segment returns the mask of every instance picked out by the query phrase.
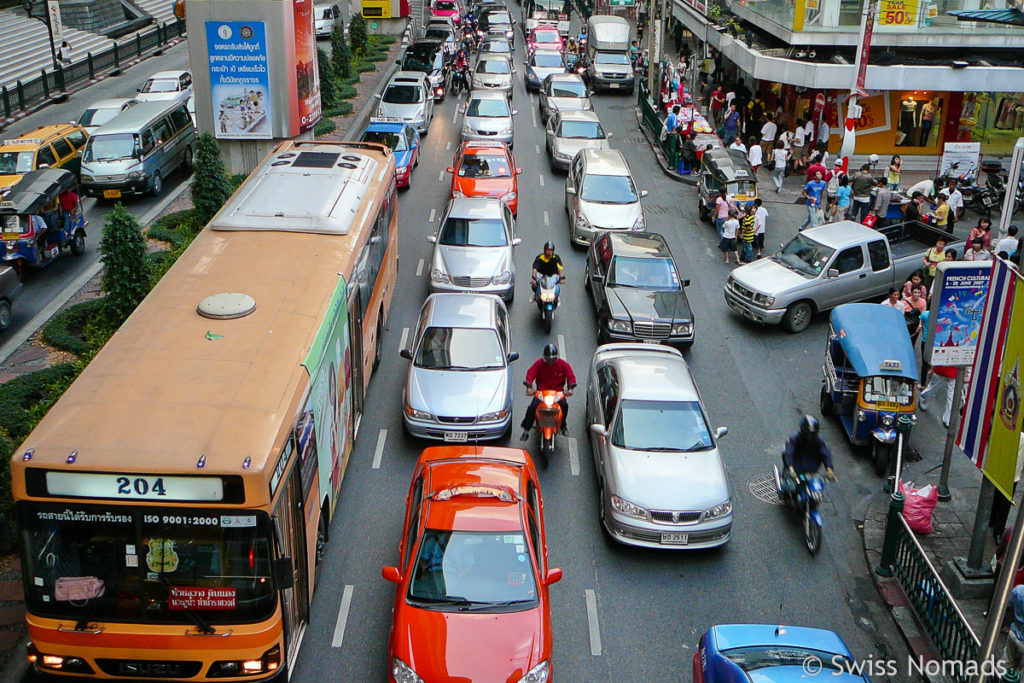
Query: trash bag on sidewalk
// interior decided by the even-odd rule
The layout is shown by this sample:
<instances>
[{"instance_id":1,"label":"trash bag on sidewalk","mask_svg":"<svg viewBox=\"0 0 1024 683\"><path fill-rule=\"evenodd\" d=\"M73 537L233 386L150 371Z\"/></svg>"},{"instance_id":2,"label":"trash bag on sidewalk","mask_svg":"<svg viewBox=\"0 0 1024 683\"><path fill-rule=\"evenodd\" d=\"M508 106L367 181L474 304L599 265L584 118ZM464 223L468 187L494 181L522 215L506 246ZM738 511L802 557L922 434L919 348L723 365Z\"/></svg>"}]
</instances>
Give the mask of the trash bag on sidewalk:
<instances>
[{"instance_id":1,"label":"trash bag on sidewalk","mask_svg":"<svg viewBox=\"0 0 1024 683\"><path fill-rule=\"evenodd\" d=\"M938 500L938 492L936 487L928 485L919 489L914 487L912 482L900 482L899 488L905 499L903 513L904 518L912 532L919 534L929 534L933 532L932 514Z\"/></svg>"}]
</instances>

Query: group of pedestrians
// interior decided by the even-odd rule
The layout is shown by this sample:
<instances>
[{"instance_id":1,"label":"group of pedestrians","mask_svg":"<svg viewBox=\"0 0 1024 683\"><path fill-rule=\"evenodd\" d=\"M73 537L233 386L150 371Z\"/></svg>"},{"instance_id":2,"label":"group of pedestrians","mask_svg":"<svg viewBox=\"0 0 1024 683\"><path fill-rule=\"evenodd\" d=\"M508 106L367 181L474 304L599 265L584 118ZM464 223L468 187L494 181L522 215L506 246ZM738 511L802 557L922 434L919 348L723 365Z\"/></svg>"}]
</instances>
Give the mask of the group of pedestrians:
<instances>
[{"instance_id":1,"label":"group of pedestrians","mask_svg":"<svg viewBox=\"0 0 1024 683\"><path fill-rule=\"evenodd\" d=\"M762 256L768 214L760 197L740 208L725 190L721 190L715 201L715 223L720 242L718 247L724 254L724 263L748 263Z\"/></svg>"}]
</instances>

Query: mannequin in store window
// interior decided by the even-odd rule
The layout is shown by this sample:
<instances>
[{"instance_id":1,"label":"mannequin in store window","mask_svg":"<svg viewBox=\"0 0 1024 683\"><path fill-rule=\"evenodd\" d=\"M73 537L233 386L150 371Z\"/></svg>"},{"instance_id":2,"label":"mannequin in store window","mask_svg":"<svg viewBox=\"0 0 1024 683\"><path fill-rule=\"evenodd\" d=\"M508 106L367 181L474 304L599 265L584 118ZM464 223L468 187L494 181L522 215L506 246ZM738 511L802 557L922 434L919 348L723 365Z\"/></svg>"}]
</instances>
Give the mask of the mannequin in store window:
<instances>
[{"instance_id":1,"label":"mannequin in store window","mask_svg":"<svg viewBox=\"0 0 1024 683\"><path fill-rule=\"evenodd\" d=\"M914 146L916 142L914 135L917 129L920 117L919 112L919 103L909 96L901 102L897 138L897 146Z\"/></svg>"},{"instance_id":2,"label":"mannequin in store window","mask_svg":"<svg viewBox=\"0 0 1024 683\"><path fill-rule=\"evenodd\" d=\"M940 99L936 97L927 102L921 107L920 118L921 135L919 145L923 147L930 146L930 138L932 129L935 122L939 117L941 112L941 103Z\"/></svg>"}]
</instances>

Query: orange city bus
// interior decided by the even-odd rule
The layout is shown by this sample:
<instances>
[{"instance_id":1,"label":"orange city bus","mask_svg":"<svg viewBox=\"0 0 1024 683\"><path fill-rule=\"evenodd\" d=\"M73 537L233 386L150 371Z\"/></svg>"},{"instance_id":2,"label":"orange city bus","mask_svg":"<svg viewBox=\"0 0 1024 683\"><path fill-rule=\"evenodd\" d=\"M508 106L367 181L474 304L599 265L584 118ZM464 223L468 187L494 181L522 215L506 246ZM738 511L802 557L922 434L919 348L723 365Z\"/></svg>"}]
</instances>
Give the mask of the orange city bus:
<instances>
[{"instance_id":1,"label":"orange city bus","mask_svg":"<svg viewBox=\"0 0 1024 683\"><path fill-rule=\"evenodd\" d=\"M286 680L302 641L318 564L362 410L364 392L381 350L379 342L397 278L395 162L386 147L365 143L284 142L266 157L32 432L11 461L30 643L28 656L38 673L57 678L201 680Z\"/></svg>"}]
</instances>

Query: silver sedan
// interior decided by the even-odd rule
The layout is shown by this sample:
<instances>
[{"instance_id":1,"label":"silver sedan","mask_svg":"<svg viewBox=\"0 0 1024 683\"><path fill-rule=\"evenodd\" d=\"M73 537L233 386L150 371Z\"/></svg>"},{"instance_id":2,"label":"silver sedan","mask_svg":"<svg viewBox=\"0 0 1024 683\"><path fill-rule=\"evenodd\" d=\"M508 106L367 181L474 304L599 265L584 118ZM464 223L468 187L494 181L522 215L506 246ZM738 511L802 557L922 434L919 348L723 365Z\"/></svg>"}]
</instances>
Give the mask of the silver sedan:
<instances>
[{"instance_id":1,"label":"silver sedan","mask_svg":"<svg viewBox=\"0 0 1024 683\"><path fill-rule=\"evenodd\" d=\"M594 110L590 97L591 93L580 76L575 73L549 74L544 80L540 88L540 95L538 105L543 122L552 114L557 111L573 111Z\"/></svg>"},{"instance_id":2,"label":"silver sedan","mask_svg":"<svg viewBox=\"0 0 1024 683\"><path fill-rule=\"evenodd\" d=\"M491 141L508 143L511 148L514 144L513 116L518 112L512 109L509 97L500 92L475 90L469 94L468 100L463 110L465 114L461 134L462 141Z\"/></svg>"},{"instance_id":3,"label":"silver sedan","mask_svg":"<svg viewBox=\"0 0 1024 683\"><path fill-rule=\"evenodd\" d=\"M472 83L472 89L477 89L499 91L511 96L512 88L512 75L515 71L507 55L488 53L479 56L473 70Z\"/></svg>"},{"instance_id":4,"label":"silver sedan","mask_svg":"<svg viewBox=\"0 0 1024 683\"><path fill-rule=\"evenodd\" d=\"M718 449L718 440L727 433L726 427L710 428L708 417L688 367L680 352L669 347L622 343L600 346L595 353L589 372L587 411L600 498L599 512L603 526L614 539L627 544L660 548L706 548L725 544L731 536L732 506L729 485Z\"/></svg>"},{"instance_id":5,"label":"silver sedan","mask_svg":"<svg viewBox=\"0 0 1024 683\"><path fill-rule=\"evenodd\" d=\"M568 111L556 113L548 119L546 126L546 147L552 167L562 170L567 170L576 153L583 149L607 149L612 134L604 130L596 113L592 111Z\"/></svg>"}]
</instances>

